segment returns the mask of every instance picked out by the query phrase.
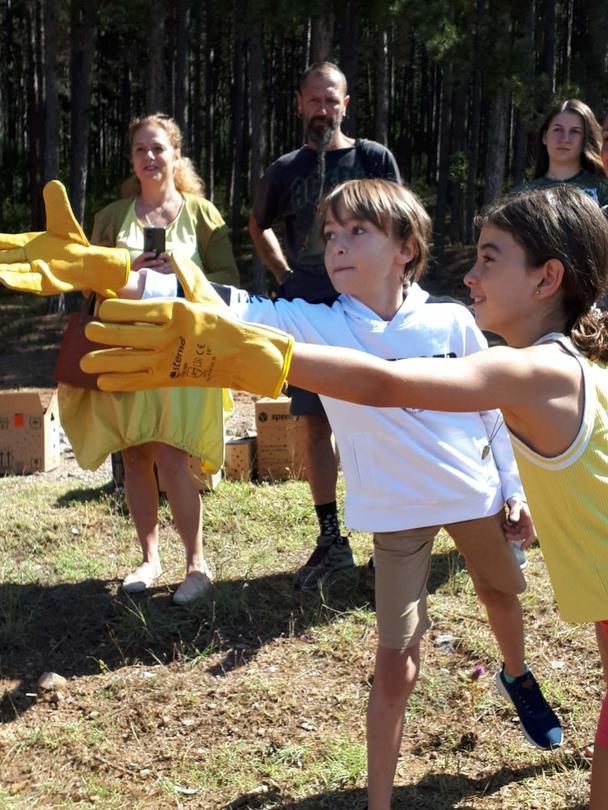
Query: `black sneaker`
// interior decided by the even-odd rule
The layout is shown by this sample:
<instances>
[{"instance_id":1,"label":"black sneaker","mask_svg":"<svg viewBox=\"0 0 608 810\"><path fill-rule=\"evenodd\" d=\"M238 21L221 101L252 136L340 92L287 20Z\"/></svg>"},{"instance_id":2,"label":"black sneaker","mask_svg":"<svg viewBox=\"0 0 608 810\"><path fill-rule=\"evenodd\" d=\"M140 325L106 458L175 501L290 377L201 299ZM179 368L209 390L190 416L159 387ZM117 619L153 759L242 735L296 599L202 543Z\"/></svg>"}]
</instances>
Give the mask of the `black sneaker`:
<instances>
[{"instance_id":1,"label":"black sneaker","mask_svg":"<svg viewBox=\"0 0 608 810\"><path fill-rule=\"evenodd\" d=\"M352 552L347 537L335 537L320 535L317 539L317 546L308 560L296 573L294 583L296 588L304 590L314 590L333 573L343 569L354 567L354 561Z\"/></svg>"},{"instance_id":2,"label":"black sneaker","mask_svg":"<svg viewBox=\"0 0 608 810\"><path fill-rule=\"evenodd\" d=\"M522 732L528 741L536 747L546 750L556 749L562 745L563 735L560 721L546 701L536 680L530 671L516 678L512 683L508 683L504 675L504 664L502 670L495 675L495 682L500 693L512 702L518 715Z\"/></svg>"}]
</instances>

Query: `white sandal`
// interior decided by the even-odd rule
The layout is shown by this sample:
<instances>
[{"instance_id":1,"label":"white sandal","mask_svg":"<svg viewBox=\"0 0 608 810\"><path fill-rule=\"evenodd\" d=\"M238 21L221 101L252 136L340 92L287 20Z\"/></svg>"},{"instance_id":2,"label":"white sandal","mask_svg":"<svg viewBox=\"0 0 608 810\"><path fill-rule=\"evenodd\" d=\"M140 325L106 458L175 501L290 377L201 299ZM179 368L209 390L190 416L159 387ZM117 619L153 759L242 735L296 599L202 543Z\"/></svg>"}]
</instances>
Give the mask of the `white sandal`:
<instances>
[{"instance_id":1,"label":"white sandal","mask_svg":"<svg viewBox=\"0 0 608 810\"><path fill-rule=\"evenodd\" d=\"M182 605L188 604L204 596L210 590L212 583L212 579L211 574L207 568L205 572L199 571L194 571L188 574L173 595L173 602Z\"/></svg>"},{"instance_id":2,"label":"white sandal","mask_svg":"<svg viewBox=\"0 0 608 810\"><path fill-rule=\"evenodd\" d=\"M128 593L132 593L141 592L149 588L153 583L162 573L162 569L159 563L144 562L125 577L122 584L123 590Z\"/></svg>"}]
</instances>

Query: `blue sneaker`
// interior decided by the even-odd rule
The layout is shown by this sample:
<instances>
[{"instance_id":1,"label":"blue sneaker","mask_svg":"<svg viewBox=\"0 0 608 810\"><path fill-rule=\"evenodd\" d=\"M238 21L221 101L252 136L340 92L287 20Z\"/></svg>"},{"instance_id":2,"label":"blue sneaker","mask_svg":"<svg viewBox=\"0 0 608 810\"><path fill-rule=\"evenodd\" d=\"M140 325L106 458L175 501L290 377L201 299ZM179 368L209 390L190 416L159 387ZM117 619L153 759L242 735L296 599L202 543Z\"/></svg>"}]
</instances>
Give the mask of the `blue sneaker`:
<instances>
[{"instance_id":1,"label":"blue sneaker","mask_svg":"<svg viewBox=\"0 0 608 810\"><path fill-rule=\"evenodd\" d=\"M504 664L502 670L495 675L495 682L500 693L512 702L518 715L522 732L528 741L536 747L546 750L556 749L562 745L563 735L560 721L546 701L536 680L529 670L509 684L504 677Z\"/></svg>"}]
</instances>

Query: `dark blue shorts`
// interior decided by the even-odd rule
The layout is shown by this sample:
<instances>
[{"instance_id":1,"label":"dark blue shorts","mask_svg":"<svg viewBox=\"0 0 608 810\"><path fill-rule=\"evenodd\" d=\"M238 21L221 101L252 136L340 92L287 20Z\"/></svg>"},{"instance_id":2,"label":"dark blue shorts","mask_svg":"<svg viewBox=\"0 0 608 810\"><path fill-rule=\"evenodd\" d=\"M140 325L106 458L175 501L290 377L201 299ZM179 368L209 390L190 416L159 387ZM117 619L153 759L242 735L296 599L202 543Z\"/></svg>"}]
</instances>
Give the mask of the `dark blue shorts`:
<instances>
[{"instance_id":1,"label":"dark blue shorts","mask_svg":"<svg viewBox=\"0 0 608 810\"><path fill-rule=\"evenodd\" d=\"M310 274L296 271L279 290L278 297L290 300L301 298L311 303L325 304L330 307L338 296L326 273ZM291 398L290 413L295 416L302 416L325 415L325 410L318 395L295 386L288 386L288 394Z\"/></svg>"},{"instance_id":2,"label":"dark blue shorts","mask_svg":"<svg viewBox=\"0 0 608 810\"><path fill-rule=\"evenodd\" d=\"M287 391L288 394L291 398L290 413L295 416L303 416L324 415L325 411L319 396L315 393L299 388L295 386L289 385Z\"/></svg>"}]
</instances>

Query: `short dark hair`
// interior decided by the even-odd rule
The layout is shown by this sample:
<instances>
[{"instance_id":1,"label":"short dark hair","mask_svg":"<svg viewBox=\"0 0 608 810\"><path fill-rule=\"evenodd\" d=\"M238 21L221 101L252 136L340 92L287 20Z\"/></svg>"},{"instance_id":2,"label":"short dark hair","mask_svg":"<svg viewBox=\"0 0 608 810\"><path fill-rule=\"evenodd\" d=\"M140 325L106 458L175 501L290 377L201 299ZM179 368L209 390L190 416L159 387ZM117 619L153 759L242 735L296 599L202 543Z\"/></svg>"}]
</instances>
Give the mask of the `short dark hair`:
<instances>
[{"instance_id":1,"label":"short dark hair","mask_svg":"<svg viewBox=\"0 0 608 810\"><path fill-rule=\"evenodd\" d=\"M346 78L344 74L336 64L328 61L323 61L314 63L308 66L300 76L298 83L298 92L301 93L310 75L320 75L332 72L334 72L338 74L343 85L344 95L347 95L348 90Z\"/></svg>"}]
</instances>

